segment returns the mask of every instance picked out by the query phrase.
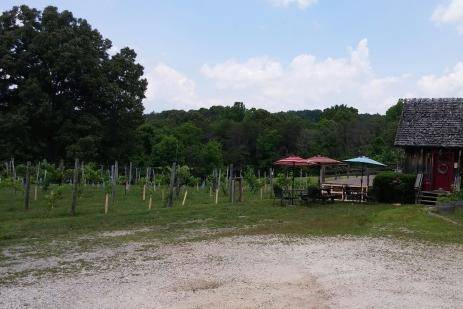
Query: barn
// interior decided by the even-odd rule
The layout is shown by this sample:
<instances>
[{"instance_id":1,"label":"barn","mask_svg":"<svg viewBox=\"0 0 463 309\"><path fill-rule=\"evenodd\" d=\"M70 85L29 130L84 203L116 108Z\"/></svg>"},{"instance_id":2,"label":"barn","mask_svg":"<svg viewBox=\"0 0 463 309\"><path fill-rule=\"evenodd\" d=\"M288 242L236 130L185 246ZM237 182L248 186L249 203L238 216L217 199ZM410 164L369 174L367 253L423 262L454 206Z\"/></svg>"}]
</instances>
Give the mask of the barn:
<instances>
[{"instance_id":1,"label":"barn","mask_svg":"<svg viewBox=\"0 0 463 309\"><path fill-rule=\"evenodd\" d=\"M463 98L415 99L403 99L403 110L396 134L395 145L404 149L405 157L403 166L404 172L416 173L419 189L425 191L459 191L461 183L461 165L463 145Z\"/></svg>"}]
</instances>

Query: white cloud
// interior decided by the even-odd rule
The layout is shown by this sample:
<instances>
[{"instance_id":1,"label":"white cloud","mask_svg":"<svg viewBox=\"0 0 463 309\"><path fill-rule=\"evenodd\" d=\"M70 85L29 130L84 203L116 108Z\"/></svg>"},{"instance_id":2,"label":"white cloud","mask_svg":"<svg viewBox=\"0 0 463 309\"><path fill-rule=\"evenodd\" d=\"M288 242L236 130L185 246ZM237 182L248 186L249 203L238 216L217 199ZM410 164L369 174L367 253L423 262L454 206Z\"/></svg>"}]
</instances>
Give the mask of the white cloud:
<instances>
[{"instance_id":1,"label":"white cloud","mask_svg":"<svg viewBox=\"0 0 463 309\"><path fill-rule=\"evenodd\" d=\"M319 60L312 54L302 54L297 56L289 63L285 65L268 57L253 58L243 62L231 60L213 66L205 65L201 70L202 74L213 81L224 92L238 100L244 100L252 105L275 111L291 109L304 109L323 108L336 104L346 104L354 106L363 111L376 112L384 112L386 106L392 105L396 99L393 95L400 95L395 91L408 76L388 77L379 78L375 76L370 64L367 40L363 38L355 48L350 48L348 57L342 58L328 58Z\"/></svg>"},{"instance_id":2,"label":"white cloud","mask_svg":"<svg viewBox=\"0 0 463 309\"><path fill-rule=\"evenodd\" d=\"M184 74L165 64L157 64L147 75L149 85L145 102L146 112L173 109L195 109L219 104L229 105L236 101L242 101L249 107L263 108L272 111L311 109L322 109L338 104L345 104L356 107L360 112L383 113L400 98L407 97L463 97L463 62L458 63L452 68L440 75L432 74L421 76L414 76L410 74L400 74L389 76L381 76L376 73L370 61L370 53L367 40L363 39L353 48L348 48L346 57L318 59L315 55L307 53L295 56L290 62L284 63L268 56L254 57L244 61L230 60L215 64L205 64L198 70L201 74L195 82Z\"/></svg>"},{"instance_id":3,"label":"white cloud","mask_svg":"<svg viewBox=\"0 0 463 309\"><path fill-rule=\"evenodd\" d=\"M148 87L146 95L145 108L146 112L166 110L167 109L188 109L201 107L196 92L195 82L189 79L185 76L171 67L162 63L160 63L147 73Z\"/></svg>"},{"instance_id":4,"label":"white cloud","mask_svg":"<svg viewBox=\"0 0 463 309\"><path fill-rule=\"evenodd\" d=\"M451 0L447 1L445 5L439 5L434 11L430 19L437 24L455 24L459 32L463 34L463 0Z\"/></svg>"},{"instance_id":5,"label":"white cloud","mask_svg":"<svg viewBox=\"0 0 463 309\"><path fill-rule=\"evenodd\" d=\"M287 7L292 5L296 5L301 9L306 9L306 8L315 4L319 1L317 0L267 0L270 1L274 6L283 7Z\"/></svg>"},{"instance_id":6,"label":"white cloud","mask_svg":"<svg viewBox=\"0 0 463 309\"><path fill-rule=\"evenodd\" d=\"M420 94L421 92L424 96L435 97L439 97L443 96L448 97L463 97L463 62L460 62L455 65L453 69L448 71L441 76L431 75L426 75L420 78L417 83Z\"/></svg>"},{"instance_id":7,"label":"white cloud","mask_svg":"<svg viewBox=\"0 0 463 309\"><path fill-rule=\"evenodd\" d=\"M265 82L278 77L281 76L282 72L281 64L267 57L261 57L257 58L251 58L242 64L234 60L229 60L221 64L218 64L214 66L204 65L201 69L201 73L207 77L216 80L221 88L229 87L240 88L248 86L253 83Z\"/></svg>"}]
</instances>

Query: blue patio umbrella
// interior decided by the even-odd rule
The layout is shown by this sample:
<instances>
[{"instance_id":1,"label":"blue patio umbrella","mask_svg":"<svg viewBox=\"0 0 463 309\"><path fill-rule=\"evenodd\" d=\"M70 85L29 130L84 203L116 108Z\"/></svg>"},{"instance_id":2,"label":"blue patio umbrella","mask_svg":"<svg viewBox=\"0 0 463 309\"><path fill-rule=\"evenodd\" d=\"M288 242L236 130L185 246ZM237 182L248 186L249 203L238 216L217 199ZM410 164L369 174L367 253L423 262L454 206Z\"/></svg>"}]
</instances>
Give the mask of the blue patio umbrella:
<instances>
[{"instance_id":1,"label":"blue patio umbrella","mask_svg":"<svg viewBox=\"0 0 463 309\"><path fill-rule=\"evenodd\" d=\"M354 158L345 160L343 160L343 161L349 164L355 165L359 165L363 168L361 170L362 174L361 183L361 187L363 190L363 183L364 167L367 166L382 166L382 167L386 166L385 164L381 163L370 158L365 156L362 156Z\"/></svg>"}]
</instances>

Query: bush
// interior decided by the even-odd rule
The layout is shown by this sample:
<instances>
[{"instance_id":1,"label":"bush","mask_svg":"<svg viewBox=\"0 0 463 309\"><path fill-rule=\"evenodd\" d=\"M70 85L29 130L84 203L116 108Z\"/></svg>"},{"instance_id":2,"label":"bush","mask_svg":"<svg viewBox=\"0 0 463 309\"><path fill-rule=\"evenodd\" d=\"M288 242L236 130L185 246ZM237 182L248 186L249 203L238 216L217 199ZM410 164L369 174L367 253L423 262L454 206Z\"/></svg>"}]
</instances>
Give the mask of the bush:
<instances>
[{"instance_id":1,"label":"bush","mask_svg":"<svg viewBox=\"0 0 463 309\"><path fill-rule=\"evenodd\" d=\"M244 179L251 192L255 194L263 185L263 182L259 181L258 177L255 174L253 169L248 167L249 168L246 168L243 174Z\"/></svg>"},{"instance_id":2,"label":"bush","mask_svg":"<svg viewBox=\"0 0 463 309\"><path fill-rule=\"evenodd\" d=\"M463 191L458 191L460 192L455 192L451 194L439 197L438 197L437 201L443 203L447 203L457 201L462 201L463 199Z\"/></svg>"},{"instance_id":3,"label":"bush","mask_svg":"<svg viewBox=\"0 0 463 309\"><path fill-rule=\"evenodd\" d=\"M414 182L415 184L416 175L412 174L406 174L391 172L382 172L377 175L374 179L373 184L373 194L378 202L393 203L414 203L415 197Z\"/></svg>"}]
</instances>

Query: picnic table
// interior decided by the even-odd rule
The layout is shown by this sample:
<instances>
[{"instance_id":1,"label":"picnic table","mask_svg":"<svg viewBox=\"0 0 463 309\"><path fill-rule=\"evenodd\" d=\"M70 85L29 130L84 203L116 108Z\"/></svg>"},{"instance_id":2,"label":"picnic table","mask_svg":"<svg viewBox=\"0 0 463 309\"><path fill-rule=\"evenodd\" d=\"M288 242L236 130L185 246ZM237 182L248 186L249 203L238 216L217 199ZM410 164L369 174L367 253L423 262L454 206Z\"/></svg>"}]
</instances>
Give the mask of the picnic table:
<instances>
[{"instance_id":1,"label":"picnic table","mask_svg":"<svg viewBox=\"0 0 463 309\"><path fill-rule=\"evenodd\" d=\"M324 202L329 201L333 202L336 200L350 202L363 202L368 200L367 188L359 186L346 185L342 184L322 184L322 186L318 188L313 187L304 189L300 188L294 189L288 188L275 190L274 193L275 199L279 199L281 205L287 202L291 205L294 205L297 200L306 204L318 201Z\"/></svg>"}]
</instances>

